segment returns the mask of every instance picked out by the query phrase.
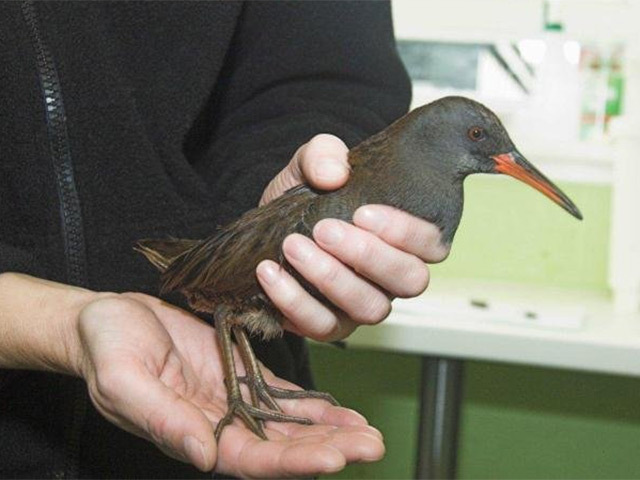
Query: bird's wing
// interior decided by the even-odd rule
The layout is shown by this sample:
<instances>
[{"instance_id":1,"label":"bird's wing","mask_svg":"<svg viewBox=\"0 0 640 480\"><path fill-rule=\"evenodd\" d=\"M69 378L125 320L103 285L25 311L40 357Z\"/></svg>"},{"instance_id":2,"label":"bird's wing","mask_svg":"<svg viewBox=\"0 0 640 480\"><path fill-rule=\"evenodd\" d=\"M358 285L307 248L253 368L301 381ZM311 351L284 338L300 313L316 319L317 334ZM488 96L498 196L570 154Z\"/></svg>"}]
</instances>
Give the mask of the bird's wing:
<instances>
[{"instance_id":1,"label":"bird's wing","mask_svg":"<svg viewBox=\"0 0 640 480\"><path fill-rule=\"evenodd\" d=\"M309 234L304 224L304 214L318 194L304 185L287 191L283 196L265 206L248 211L236 221L222 228L218 232L175 260L162 275L164 291L180 290L184 292L197 292L212 300L247 299L261 293L255 274L255 269L260 260L271 259L282 264L281 243L287 235L294 232Z\"/></svg>"},{"instance_id":2,"label":"bird's wing","mask_svg":"<svg viewBox=\"0 0 640 480\"><path fill-rule=\"evenodd\" d=\"M181 255L194 248L202 242L197 240L185 239L179 239L171 237L164 239L140 239L133 249L141 253L159 270L163 272Z\"/></svg>"}]
</instances>

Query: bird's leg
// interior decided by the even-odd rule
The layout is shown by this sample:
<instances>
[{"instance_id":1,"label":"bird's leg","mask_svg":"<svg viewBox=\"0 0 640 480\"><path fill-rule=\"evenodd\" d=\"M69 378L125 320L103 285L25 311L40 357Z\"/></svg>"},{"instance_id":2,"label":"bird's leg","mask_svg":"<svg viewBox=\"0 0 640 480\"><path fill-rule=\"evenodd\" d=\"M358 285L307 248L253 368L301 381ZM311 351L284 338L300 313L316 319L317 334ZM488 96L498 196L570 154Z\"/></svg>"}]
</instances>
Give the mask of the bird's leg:
<instances>
[{"instance_id":1,"label":"bird's leg","mask_svg":"<svg viewBox=\"0 0 640 480\"><path fill-rule=\"evenodd\" d=\"M235 325L232 330L242 358L243 363L247 372L247 376L253 376L257 366L255 357L252 353L252 348L243 332L241 327ZM240 383L245 383L248 385L252 403L254 407L260 408L260 399L254 382L245 382L246 377L237 377ZM276 410L280 411L282 410L276 409Z\"/></svg>"},{"instance_id":2,"label":"bird's leg","mask_svg":"<svg viewBox=\"0 0 640 480\"><path fill-rule=\"evenodd\" d=\"M235 326L233 329L235 338L241 353L247 374L245 377L239 380L247 384L250 390L254 406L259 407L259 401L261 400L270 408L275 411L282 412L280 407L266 391L266 383L263 377L258 363L246 333L241 327Z\"/></svg>"},{"instance_id":3,"label":"bird's leg","mask_svg":"<svg viewBox=\"0 0 640 480\"><path fill-rule=\"evenodd\" d=\"M227 398L228 410L226 414L219 422L215 431L215 437L218 442L223 430L233 419L236 414L242 418L245 423L255 434L264 439L267 439L262 428L254 419L246 414L242 409L238 409L237 405L244 403L242 399L239 383L237 377L233 353L231 337L231 326L227 318L223 318L216 324L219 339L222 349L222 356L225 379L225 383L227 388Z\"/></svg>"},{"instance_id":4,"label":"bird's leg","mask_svg":"<svg viewBox=\"0 0 640 480\"><path fill-rule=\"evenodd\" d=\"M239 378L239 381L247 384L252 394L252 400L255 391L260 399L271 409L281 412L282 410L273 398L290 399L315 398L326 400L334 405L339 406L339 404L330 393L316 391L294 390L283 389L269 385L265 381L247 335L245 331L240 327L234 325L233 329L235 337L241 352L247 373L246 377Z\"/></svg>"},{"instance_id":5,"label":"bird's leg","mask_svg":"<svg viewBox=\"0 0 640 480\"><path fill-rule=\"evenodd\" d=\"M252 375L256 367L255 356L248 354L253 353L251 347L246 338L246 336L239 336L243 332L241 327L235 326L232 328L237 345L238 344L243 363L247 372L247 375ZM260 408L260 400L258 392L254 383L252 381L248 386L253 407ZM275 404L277 408L273 409L280 412L282 411L277 404ZM257 420L261 427L264 427L263 421ZM238 380L242 383L241 379L247 377L238 377Z\"/></svg>"},{"instance_id":6,"label":"bird's leg","mask_svg":"<svg viewBox=\"0 0 640 480\"><path fill-rule=\"evenodd\" d=\"M226 414L219 422L215 430L215 437L218 442L223 429L232 422L235 416L240 417L251 431L264 440L267 439L259 420L268 420L286 422L294 422L304 424L312 424L312 421L306 418L286 415L280 412L273 412L260 409L245 402L242 397L235 366L231 336L232 325L229 317L222 315L218 321L216 327L222 351L222 360L227 390L227 399L228 409Z\"/></svg>"}]
</instances>

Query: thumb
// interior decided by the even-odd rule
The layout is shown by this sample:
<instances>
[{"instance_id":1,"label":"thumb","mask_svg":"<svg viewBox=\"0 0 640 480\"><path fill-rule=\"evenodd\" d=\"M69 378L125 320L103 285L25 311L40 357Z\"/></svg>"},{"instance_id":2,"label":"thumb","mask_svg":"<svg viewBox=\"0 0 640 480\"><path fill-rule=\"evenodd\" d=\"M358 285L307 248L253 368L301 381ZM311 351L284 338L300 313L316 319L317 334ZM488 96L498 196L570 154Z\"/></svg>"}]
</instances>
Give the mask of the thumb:
<instances>
[{"instance_id":1,"label":"thumb","mask_svg":"<svg viewBox=\"0 0 640 480\"><path fill-rule=\"evenodd\" d=\"M165 453L175 458L192 464L202 471L211 471L216 463L217 449L212 425L202 411L163 384L159 379L150 374L145 367L141 367L141 371L136 374L123 375L118 383L119 398L117 402L125 411L119 412L132 423L137 433L150 439Z\"/></svg>"},{"instance_id":2,"label":"thumb","mask_svg":"<svg viewBox=\"0 0 640 480\"><path fill-rule=\"evenodd\" d=\"M348 161L348 149L342 140L332 134L318 134L298 149L287 166L271 181L265 190L261 199L260 205L268 203L278 197L291 188L303 183L307 183L315 188L323 190L333 190L339 188L345 184L349 177L350 167Z\"/></svg>"}]
</instances>

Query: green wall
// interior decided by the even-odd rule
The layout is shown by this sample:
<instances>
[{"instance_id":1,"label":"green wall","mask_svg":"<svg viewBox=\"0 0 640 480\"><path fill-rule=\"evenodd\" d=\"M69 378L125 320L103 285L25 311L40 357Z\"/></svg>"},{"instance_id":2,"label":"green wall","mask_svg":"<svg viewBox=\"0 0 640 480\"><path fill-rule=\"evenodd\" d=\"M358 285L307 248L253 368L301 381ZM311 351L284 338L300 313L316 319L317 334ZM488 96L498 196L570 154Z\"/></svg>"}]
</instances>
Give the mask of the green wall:
<instances>
[{"instance_id":1,"label":"green wall","mask_svg":"<svg viewBox=\"0 0 640 480\"><path fill-rule=\"evenodd\" d=\"M466 362L459 466L459 477L464 478L640 478L640 379L482 362ZM467 182L465 214L450 259L432 269L433 283L443 277L487 278L600 290L606 289L610 195L609 187L592 185L561 185L583 211L586 220L578 222L537 193L510 179L480 176ZM333 392L344 404L362 411L385 435L388 453L378 464L350 466L335 478L409 478L413 476L417 419L419 359L414 356L381 352L345 350L313 345L311 354L318 387Z\"/></svg>"},{"instance_id":2,"label":"green wall","mask_svg":"<svg viewBox=\"0 0 640 480\"><path fill-rule=\"evenodd\" d=\"M610 188L606 186L564 184L560 186L581 209L585 220L578 221L538 192L520 182L504 176L475 176L468 179L465 185L465 209L450 257L443 263L432 268L434 282L439 276L484 278L562 286L606 289L610 198Z\"/></svg>"}]
</instances>

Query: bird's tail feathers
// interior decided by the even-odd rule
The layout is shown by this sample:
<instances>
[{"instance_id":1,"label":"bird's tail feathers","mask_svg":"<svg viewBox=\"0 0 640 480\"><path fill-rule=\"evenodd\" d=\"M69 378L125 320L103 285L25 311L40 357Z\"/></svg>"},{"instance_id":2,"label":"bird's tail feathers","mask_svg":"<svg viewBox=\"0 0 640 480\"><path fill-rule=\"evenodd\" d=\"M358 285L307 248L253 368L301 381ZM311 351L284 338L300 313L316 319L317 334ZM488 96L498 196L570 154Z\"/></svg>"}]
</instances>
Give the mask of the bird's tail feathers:
<instances>
[{"instance_id":1,"label":"bird's tail feathers","mask_svg":"<svg viewBox=\"0 0 640 480\"><path fill-rule=\"evenodd\" d=\"M165 272L175 260L201 243L202 242L198 240L170 238L166 239L143 239L138 241L133 250L140 252L161 272Z\"/></svg>"}]
</instances>

